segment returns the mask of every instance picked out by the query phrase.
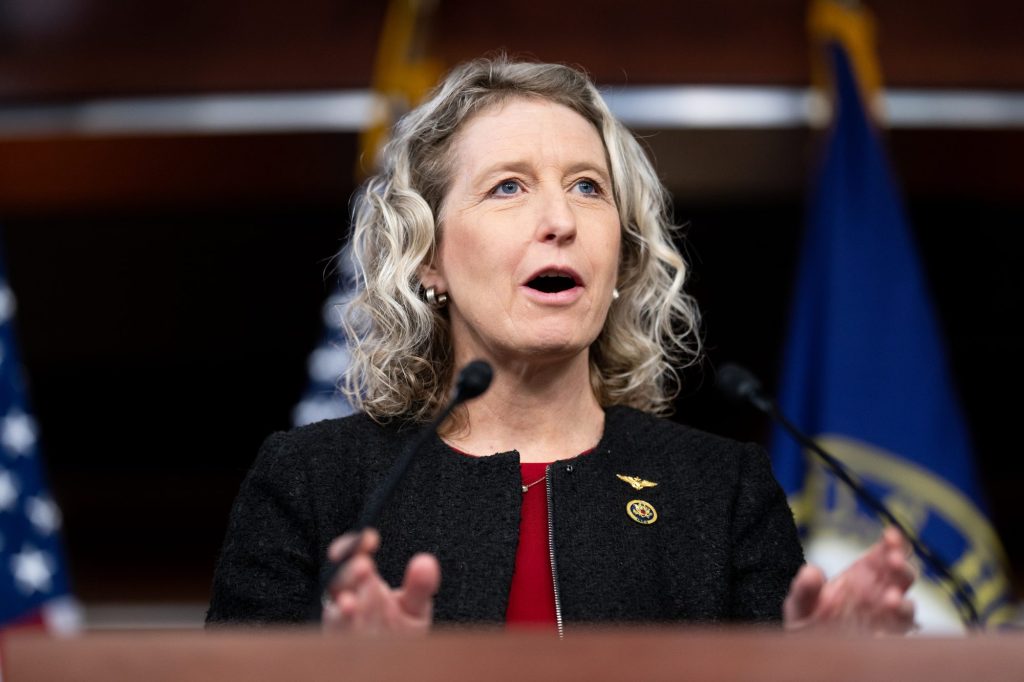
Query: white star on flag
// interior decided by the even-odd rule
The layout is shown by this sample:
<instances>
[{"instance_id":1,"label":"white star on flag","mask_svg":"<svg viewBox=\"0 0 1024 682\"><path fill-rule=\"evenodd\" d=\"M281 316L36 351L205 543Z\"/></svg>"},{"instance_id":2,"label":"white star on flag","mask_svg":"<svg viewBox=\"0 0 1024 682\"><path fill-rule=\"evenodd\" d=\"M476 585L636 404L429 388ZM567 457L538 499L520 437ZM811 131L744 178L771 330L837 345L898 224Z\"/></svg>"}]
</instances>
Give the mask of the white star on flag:
<instances>
[{"instance_id":1,"label":"white star on flag","mask_svg":"<svg viewBox=\"0 0 1024 682\"><path fill-rule=\"evenodd\" d=\"M35 496L29 498L26 503L26 514L32 524L40 535L47 536L59 529L61 522L61 515L59 509L52 499L44 496Z\"/></svg>"},{"instance_id":2,"label":"white star on flag","mask_svg":"<svg viewBox=\"0 0 1024 682\"><path fill-rule=\"evenodd\" d=\"M0 512L6 511L13 508L18 496L18 489L16 480L12 472L0 469Z\"/></svg>"},{"instance_id":3,"label":"white star on flag","mask_svg":"<svg viewBox=\"0 0 1024 682\"><path fill-rule=\"evenodd\" d=\"M324 383L333 383L337 381L350 363L351 358L347 347L341 346L323 347L314 350L308 362L308 367L311 377L316 381Z\"/></svg>"},{"instance_id":4,"label":"white star on flag","mask_svg":"<svg viewBox=\"0 0 1024 682\"><path fill-rule=\"evenodd\" d=\"M12 291L6 282L0 281L0 324L7 322L14 314L16 307L15 299Z\"/></svg>"},{"instance_id":5,"label":"white star on flag","mask_svg":"<svg viewBox=\"0 0 1024 682\"><path fill-rule=\"evenodd\" d=\"M28 415L15 408L10 411L3 419L0 425L0 444L15 456L29 454L36 442L36 427L33 419Z\"/></svg>"},{"instance_id":6,"label":"white star on flag","mask_svg":"<svg viewBox=\"0 0 1024 682\"><path fill-rule=\"evenodd\" d=\"M58 608L76 612L70 592L60 539L61 513L47 489L40 451L40 426L28 408L28 378L22 366L16 341L16 299L6 279L4 260L0 253L0 632L9 625L30 618L40 618L49 632L55 632L53 616ZM0 682L5 678L0 670Z\"/></svg>"},{"instance_id":7,"label":"white star on flag","mask_svg":"<svg viewBox=\"0 0 1024 682\"><path fill-rule=\"evenodd\" d=\"M49 592L52 587L52 578L55 568L55 562L47 553L40 551L29 545L25 545L20 553L11 556L11 567L18 589L27 595L37 592Z\"/></svg>"}]
</instances>

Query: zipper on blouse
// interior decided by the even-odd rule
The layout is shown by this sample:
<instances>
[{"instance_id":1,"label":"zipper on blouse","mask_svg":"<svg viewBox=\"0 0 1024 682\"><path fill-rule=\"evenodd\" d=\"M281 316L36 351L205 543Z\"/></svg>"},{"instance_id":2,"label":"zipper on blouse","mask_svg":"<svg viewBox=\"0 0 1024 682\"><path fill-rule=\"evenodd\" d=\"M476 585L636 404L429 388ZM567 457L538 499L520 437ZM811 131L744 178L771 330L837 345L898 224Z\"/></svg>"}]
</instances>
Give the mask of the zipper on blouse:
<instances>
[{"instance_id":1,"label":"zipper on blouse","mask_svg":"<svg viewBox=\"0 0 1024 682\"><path fill-rule=\"evenodd\" d=\"M546 486L547 514L549 555L554 595L557 631L560 639L564 638L564 630L561 606L559 585L555 555L553 516L553 500L552 487L551 464L545 468Z\"/></svg>"}]
</instances>

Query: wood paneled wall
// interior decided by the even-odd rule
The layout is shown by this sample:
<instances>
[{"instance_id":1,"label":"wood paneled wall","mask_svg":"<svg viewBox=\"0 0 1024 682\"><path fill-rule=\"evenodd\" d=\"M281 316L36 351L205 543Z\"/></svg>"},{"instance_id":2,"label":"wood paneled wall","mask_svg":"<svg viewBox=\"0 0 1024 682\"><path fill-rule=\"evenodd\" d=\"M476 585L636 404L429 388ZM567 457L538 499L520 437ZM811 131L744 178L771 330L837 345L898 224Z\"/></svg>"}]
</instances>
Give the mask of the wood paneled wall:
<instances>
[{"instance_id":1,"label":"wood paneled wall","mask_svg":"<svg viewBox=\"0 0 1024 682\"><path fill-rule=\"evenodd\" d=\"M142 3L95 0L7 0L0 8L0 99L13 100L181 92L295 90L364 87L370 83L377 40L384 16L384 2L367 3L350 0L294 0L286 4L269 0L152 0ZM529 0L510 6L489 6L467 0L438 0L430 41L434 53L450 64L497 50L583 65L602 84L676 83L806 84L808 74L804 0L752 2L745 0L650 0L629 3L601 0L581 6ZM878 18L880 52L889 84L904 87L1024 88L1024 51L1020 47L1020 28L1024 23L1024 6L1012 0L869 2Z\"/></svg>"}]
</instances>

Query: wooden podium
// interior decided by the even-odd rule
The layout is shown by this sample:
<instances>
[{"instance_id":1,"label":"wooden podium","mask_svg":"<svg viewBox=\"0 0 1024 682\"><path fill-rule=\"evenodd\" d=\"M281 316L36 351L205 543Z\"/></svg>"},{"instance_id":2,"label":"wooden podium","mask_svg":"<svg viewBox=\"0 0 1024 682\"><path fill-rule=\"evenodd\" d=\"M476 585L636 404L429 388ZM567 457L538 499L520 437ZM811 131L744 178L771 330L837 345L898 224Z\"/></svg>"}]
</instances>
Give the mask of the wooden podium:
<instances>
[{"instance_id":1,"label":"wooden podium","mask_svg":"<svg viewBox=\"0 0 1024 682\"><path fill-rule=\"evenodd\" d=\"M4 682L84 682L117 680L289 682L307 680L525 681L674 680L843 681L847 680L960 681L1024 680L1024 637L1017 635L991 635L956 638L852 638L809 636L745 630L712 632L687 629L623 629L568 632L564 640L541 633L447 631L416 639L329 636L307 631L135 632L92 634L62 640L28 633L7 636L2 654Z\"/></svg>"}]
</instances>

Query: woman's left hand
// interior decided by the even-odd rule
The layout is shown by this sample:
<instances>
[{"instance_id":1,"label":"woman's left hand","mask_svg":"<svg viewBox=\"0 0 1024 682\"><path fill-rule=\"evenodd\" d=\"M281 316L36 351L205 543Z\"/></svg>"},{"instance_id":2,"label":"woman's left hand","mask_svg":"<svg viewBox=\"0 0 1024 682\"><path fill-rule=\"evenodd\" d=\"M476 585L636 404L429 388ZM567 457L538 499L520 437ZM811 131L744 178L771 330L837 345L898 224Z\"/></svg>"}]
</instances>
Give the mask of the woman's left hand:
<instances>
[{"instance_id":1,"label":"woman's left hand","mask_svg":"<svg viewBox=\"0 0 1024 682\"><path fill-rule=\"evenodd\" d=\"M380 535L374 528L368 528L358 533L347 533L336 539L328 549L328 558L337 563L356 546L330 587L331 599L324 605L321 619L324 630L369 634L424 634L429 631L433 620L433 597L437 592L441 581L440 568L436 557L421 552L410 559L401 588L392 588L379 574L374 557L380 545Z\"/></svg>"},{"instance_id":2,"label":"woman's left hand","mask_svg":"<svg viewBox=\"0 0 1024 682\"><path fill-rule=\"evenodd\" d=\"M887 527L882 538L844 572L827 582L820 568L808 565L803 566L792 582L783 607L784 626L789 631L817 630L872 634L904 634L914 627L914 603L904 596L915 578L915 572L908 559L907 545L898 530Z\"/></svg>"}]
</instances>

